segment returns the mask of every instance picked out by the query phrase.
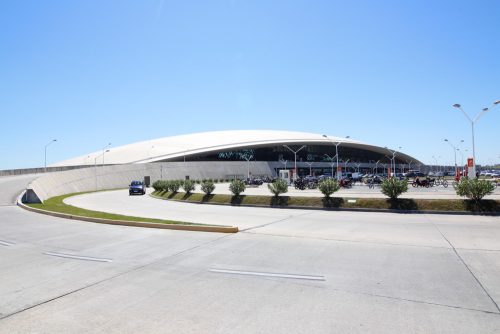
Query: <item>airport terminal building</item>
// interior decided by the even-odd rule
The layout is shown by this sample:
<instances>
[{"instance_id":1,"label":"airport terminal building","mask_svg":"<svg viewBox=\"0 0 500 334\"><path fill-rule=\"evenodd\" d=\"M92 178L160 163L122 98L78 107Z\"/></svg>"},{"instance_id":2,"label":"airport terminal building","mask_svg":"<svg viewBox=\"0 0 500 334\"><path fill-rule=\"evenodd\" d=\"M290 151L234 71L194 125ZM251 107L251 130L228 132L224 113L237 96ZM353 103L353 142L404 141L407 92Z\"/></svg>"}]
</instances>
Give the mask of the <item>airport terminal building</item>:
<instances>
[{"instance_id":1,"label":"airport terminal building","mask_svg":"<svg viewBox=\"0 0 500 334\"><path fill-rule=\"evenodd\" d=\"M397 173L423 165L419 160L402 152L396 152L389 149L361 142L351 139L312 133L264 130L236 130L234 131L215 131L167 137L130 144L92 153L57 163L52 167L75 166L93 166L97 164L109 165L130 164L141 164L165 162L183 162L191 164L198 162L268 162L276 173L281 169L293 169L296 160L299 175L307 175L311 173L318 175L328 175L334 173L333 168L337 163L337 152L339 165L345 170L350 171L367 172L372 171L376 168L381 173L390 165L393 158Z\"/></svg>"}]
</instances>

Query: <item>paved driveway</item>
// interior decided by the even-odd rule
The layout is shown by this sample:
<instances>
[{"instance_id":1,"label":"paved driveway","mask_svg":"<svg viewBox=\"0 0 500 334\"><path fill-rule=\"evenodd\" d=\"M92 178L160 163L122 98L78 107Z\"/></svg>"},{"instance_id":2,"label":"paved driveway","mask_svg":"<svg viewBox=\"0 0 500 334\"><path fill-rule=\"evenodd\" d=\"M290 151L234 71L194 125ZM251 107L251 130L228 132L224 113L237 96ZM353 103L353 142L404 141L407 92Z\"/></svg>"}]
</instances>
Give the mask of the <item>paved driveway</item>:
<instances>
[{"instance_id":1,"label":"paved driveway","mask_svg":"<svg viewBox=\"0 0 500 334\"><path fill-rule=\"evenodd\" d=\"M224 234L146 229L72 221L34 214L12 206L0 206L0 333L369 333L500 333L500 221L497 217L389 214L236 208L217 206L204 218L202 211L209 207L182 203L182 210L163 201L137 196L130 199L122 209L134 210L143 202L153 201L158 206L167 206L172 215L209 222L236 222L247 230L236 234ZM115 200L121 196L120 191L88 195L87 200L105 205L105 196ZM9 186L15 194L22 188L22 183L14 182ZM123 201L129 198L125 191Z\"/></svg>"}]
</instances>

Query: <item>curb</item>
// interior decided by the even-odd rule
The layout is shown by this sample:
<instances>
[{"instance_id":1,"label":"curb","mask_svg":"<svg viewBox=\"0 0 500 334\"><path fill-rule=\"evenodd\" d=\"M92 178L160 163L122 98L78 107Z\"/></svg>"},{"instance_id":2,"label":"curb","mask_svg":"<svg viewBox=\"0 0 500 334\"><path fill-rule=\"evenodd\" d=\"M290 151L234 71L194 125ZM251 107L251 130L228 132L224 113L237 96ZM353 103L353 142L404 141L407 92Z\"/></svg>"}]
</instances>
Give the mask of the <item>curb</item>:
<instances>
[{"instance_id":1,"label":"curb","mask_svg":"<svg viewBox=\"0 0 500 334\"><path fill-rule=\"evenodd\" d=\"M428 210L407 210L387 209L365 208L338 208L303 206L268 206L253 204L242 204L220 203L202 202L198 202L174 199L168 199L150 194L148 195L154 198L161 200L180 202L193 204L204 205L234 206L245 207L260 208L283 209L313 210L328 211L340 211L363 212L388 213L411 214L427 214L450 215L462 215L485 216L500 216L500 212L490 212L456 211Z\"/></svg>"},{"instance_id":2,"label":"curb","mask_svg":"<svg viewBox=\"0 0 500 334\"><path fill-rule=\"evenodd\" d=\"M103 224L118 225L136 227L151 228L164 229L188 231L206 232L225 233L236 233L239 231L238 227L228 226L227 227L221 226L214 226L208 225L204 226L196 225L168 224L164 224L143 222L139 222L123 220L114 220L73 215L49 211L30 207L18 200L16 205L28 211L60 218L84 221Z\"/></svg>"}]
</instances>

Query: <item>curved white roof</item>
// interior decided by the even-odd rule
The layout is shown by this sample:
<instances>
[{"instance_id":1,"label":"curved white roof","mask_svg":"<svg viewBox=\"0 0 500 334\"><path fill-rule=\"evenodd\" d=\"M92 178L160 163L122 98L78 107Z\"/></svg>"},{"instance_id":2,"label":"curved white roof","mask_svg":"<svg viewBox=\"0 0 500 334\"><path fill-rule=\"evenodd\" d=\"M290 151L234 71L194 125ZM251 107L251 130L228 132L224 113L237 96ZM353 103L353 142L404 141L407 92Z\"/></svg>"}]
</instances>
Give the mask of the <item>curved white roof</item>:
<instances>
[{"instance_id":1,"label":"curved white roof","mask_svg":"<svg viewBox=\"0 0 500 334\"><path fill-rule=\"evenodd\" d=\"M358 147L388 155L387 149L363 143L355 140L330 136L325 138L322 134L285 131L261 130L233 130L229 131L216 131L174 136L139 142L127 145L111 148L104 155L104 164L144 163L161 161L201 153L236 148L252 147L273 144L320 144L329 145L341 141L343 146ZM103 150L56 163L50 166L94 165L95 160L98 164L103 162ZM398 153L399 158L403 156L416 162L417 160L402 153Z\"/></svg>"}]
</instances>

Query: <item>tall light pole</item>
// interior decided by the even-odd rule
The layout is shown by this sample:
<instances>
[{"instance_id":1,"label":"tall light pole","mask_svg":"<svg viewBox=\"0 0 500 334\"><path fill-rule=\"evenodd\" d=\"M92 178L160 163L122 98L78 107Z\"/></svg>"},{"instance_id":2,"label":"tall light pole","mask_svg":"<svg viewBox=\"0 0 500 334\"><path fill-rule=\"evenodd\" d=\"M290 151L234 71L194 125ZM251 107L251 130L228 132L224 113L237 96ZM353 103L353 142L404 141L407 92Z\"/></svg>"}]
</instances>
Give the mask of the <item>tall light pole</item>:
<instances>
[{"instance_id":1,"label":"tall light pole","mask_svg":"<svg viewBox=\"0 0 500 334\"><path fill-rule=\"evenodd\" d=\"M344 163L344 168L347 175L347 164L350 160L351 159L347 159Z\"/></svg>"},{"instance_id":2,"label":"tall light pole","mask_svg":"<svg viewBox=\"0 0 500 334\"><path fill-rule=\"evenodd\" d=\"M459 149L461 148L457 148L457 150L460 154L461 158L461 169L463 170L464 165L463 161L464 161L463 157L463 153L462 150Z\"/></svg>"},{"instance_id":3,"label":"tall light pole","mask_svg":"<svg viewBox=\"0 0 500 334\"><path fill-rule=\"evenodd\" d=\"M357 172L359 175L359 171L361 164L361 163L356 163L358 164L354 164L356 165Z\"/></svg>"},{"instance_id":4,"label":"tall light pole","mask_svg":"<svg viewBox=\"0 0 500 334\"><path fill-rule=\"evenodd\" d=\"M286 171L287 167L287 164L288 160L281 159L280 161L283 165L284 163L284 168Z\"/></svg>"},{"instance_id":5,"label":"tall light pole","mask_svg":"<svg viewBox=\"0 0 500 334\"><path fill-rule=\"evenodd\" d=\"M398 146L398 150L400 153L402 149L401 145L399 148ZM394 166L396 170L396 164L394 160ZM403 171L400 167L401 173L402 175ZM401 168L401 163L400 166Z\"/></svg>"},{"instance_id":6,"label":"tall light pole","mask_svg":"<svg viewBox=\"0 0 500 334\"><path fill-rule=\"evenodd\" d=\"M457 150L458 150L456 146L451 143L448 139L444 139L444 141L448 143L453 149L454 153L455 170L455 177L457 174L457 167L456 154ZM463 142L463 140L460 141Z\"/></svg>"},{"instance_id":7,"label":"tall light pole","mask_svg":"<svg viewBox=\"0 0 500 334\"><path fill-rule=\"evenodd\" d=\"M307 146L305 145L304 145L297 150L295 151L288 146L286 145L282 145L289 150L293 153L294 153L294 159L295 163L294 168L294 180L298 179L297 178L297 153L301 150Z\"/></svg>"},{"instance_id":8,"label":"tall light pole","mask_svg":"<svg viewBox=\"0 0 500 334\"><path fill-rule=\"evenodd\" d=\"M52 144L58 140L56 139L51 140L49 143L48 142L45 146L44 153L45 151L44 155L45 159L44 160L44 172L48 171L47 170L47 147L51 145Z\"/></svg>"},{"instance_id":9,"label":"tall light pole","mask_svg":"<svg viewBox=\"0 0 500 334\"><path fill-rule=\"evenodd\" d=\"M310 174L308 175L312 176L312 166L314 162L304 162L309 166L310 170Z\"/></svg>"},{"instance_id":10,"label":"tall light pole","mask_svg":"<svg viewBox=\"0 0 500 334\"><path fill-rule=\"evenodd\" d=\"M243 157L247 162L247 179L250 179L250 175L249 168L250 170L250 165L251 155L250 157L244 156Z\"/></svg>"},{"instance_id":11,"label":"tall light pole","mask_svg":"<svg viewBox=\"0 0 500 334\"><path fill-rule=\"evenodd\" d=\"M94 162L94 166L95 182L95 191L97 191L97 159L102 155L103 157L105 153L111 151L109 150L110 149L106 150L101 154L95 157Z\"/></svg>"},{"instance_id":12,"label":"tall light pole","mask_svg":"<svg viewBox=\"0 0 500 334\"><path fill-rule=\"evenodd\" d=\"M375 175L378 175L378 165L380 162L380 160L378 160L375 164Z\"/></svg>"},{"instance_id":13,"label":"tall light pole","mask_svg":"<svg viewBox=\"0 0 500 334\"><path fill-rule=\"evenodd\" d=\"M395 158L397 151L393 151L387 147L384 147L392 154L392 158L388 158L391 160L391 169L393 169L395 173ZM394 169L393 167L394 164ZM391 172L390 174L392 174Z\"/></svg>"},{"instance_id":14,"label":"tall light pole","mask_svg":"<svg viewBox=\"0 0 500 334\"><path fill-rule=\"evenodd\" d=\"M333 180L333 167L335 163L332 161L337 157L339 156L337 155L336 155L333 157L329 156L331 155L325 154L324 155L329 158L331 167L331 176ZM337 164L338 166L338 161Z\"/></svg>"},{"instance_id":15,"label":"tall light pole","mask_svg":"<svg viewBox=\"0 0 500 334\"><path fill-rule=\"evenodd\" d=\"M284 168L286 171L287 167L287 164L288 160L281 159L279 160L283 165L284 163ZM279 170L278 172L278 178L279 176Z\"/></svg>"},{"instance_id":16,"label":"tall light pole","mask_svg":"<svg viewBox=\"0 0 500 334\"><path fill-rule=\"evenodd\" d=\"M434 156L431 157L435 160L436 166L436 171L439 172L438 167L438 162L436 157Z\"/></svg>"},{"instance_id":17,"label":"tall light pole","mask_svg":"<svg viewBox=\"0 0 500 334\"><path fill-rule=\"evenodd\" d=\"M495 107L500 104L500 100L496 100L490 108L483 108L481 112L473 119L464 111L460 104L457 103L452 106L460 110L469 121L471 125L472 139L473 162L473 164L472 168L469 168L469 175L471 175L471 173L473 178L477 177L476 176L476 159L475 155L474 124L487 112Z\"/></svg>"},{"instance_id":18,"label":"tall light pole","mask_svg":"<svg viewBox=\"0 0 500 334\"><path fill-rule=\"evenodd\" d=\"M102 153L103 151L102 155L103 159L102 157L102 165L104 165L104 154L107 152L109 152L109 150L106 151L106 149L107 149L113 144L109 143L104 147L103 146Z\"/></svg>"},{"instance_id":19,"label":"tall light pole","mask_svg":"<svg viewBox=\"0 0 500 334\"><path fill-rule=\"evenodd\" d=\"M334 144L336 149L336 155L337 159L336 164L337 171L336 176L337 180L340 180L340 177L338 173L338 163L339 161L338 156L339 158L338 151L338 146L342 143L346 141L339 141L335 144ZM330 139L327 135L322 135L323 137L327 139L331 142L333 143L335 142L334 141ZM349 136L344 137L347 139L351 137ZM333 177L333 172L332 174L332 179Z\"/></svg>"},{"instance_id":20,"label":"tall light pole","mask_svg":"<svg viewBox=\"0 0 500 334\"><path fill-rule=\"evenodd\" d=\"M407 160L408 166L408 173L411 169L411 163L414 161L412 160L408 161Z\"/></svg>"}]
</instances>

